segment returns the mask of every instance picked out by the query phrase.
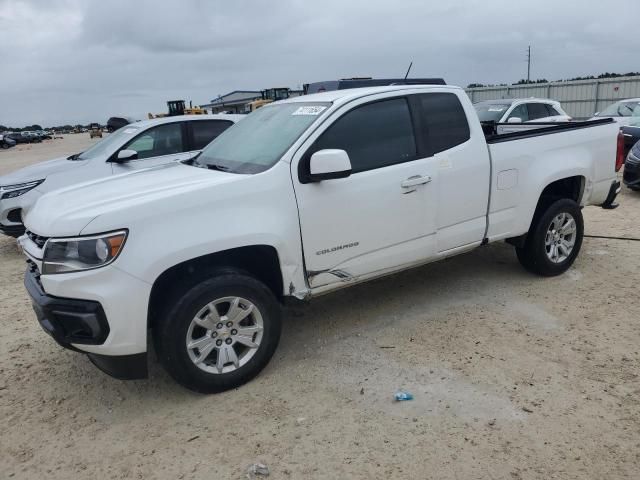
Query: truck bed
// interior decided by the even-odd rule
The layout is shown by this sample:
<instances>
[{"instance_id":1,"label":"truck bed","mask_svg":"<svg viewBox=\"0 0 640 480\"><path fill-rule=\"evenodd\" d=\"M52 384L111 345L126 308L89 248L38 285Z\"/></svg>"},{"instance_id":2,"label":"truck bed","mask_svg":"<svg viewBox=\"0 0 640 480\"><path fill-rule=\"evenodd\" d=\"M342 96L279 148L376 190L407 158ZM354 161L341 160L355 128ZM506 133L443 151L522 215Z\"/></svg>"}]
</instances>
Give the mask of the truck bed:
<instances>
[{"instance_id":1,"label":"truck bed","mask_svg":"<svg viewBox=\"0 0 640 480\"><path fill-rule=\"evenodd\" d=\"M580 184L578 199L581 205L599 205L605 202L612 182L616 179L615 166L618 126L610 118L592 121L563 123L548 127L487 137L492 170L487 236L490 241L522 235L528 231L537 203L544 189L556 180L574 177Z\"/></svg>"},{"instance_id":2,"label":"truck bed","mask_svg":"<svg viewBox=\"0 0 640 480\"><path fill-rule=\"evenodd\" d=\"M534 123L536 122L518 124L502 123L495 124L496 130L500 127L511 127L522 130L505 133L501 133L485 135L486 140L488 144L496 143L530 137L553 134L577 129L588 128L604 124L615 123L613 119L607 118L585 121L559 122L544 122Z\"/></svg>"}]
</instances>

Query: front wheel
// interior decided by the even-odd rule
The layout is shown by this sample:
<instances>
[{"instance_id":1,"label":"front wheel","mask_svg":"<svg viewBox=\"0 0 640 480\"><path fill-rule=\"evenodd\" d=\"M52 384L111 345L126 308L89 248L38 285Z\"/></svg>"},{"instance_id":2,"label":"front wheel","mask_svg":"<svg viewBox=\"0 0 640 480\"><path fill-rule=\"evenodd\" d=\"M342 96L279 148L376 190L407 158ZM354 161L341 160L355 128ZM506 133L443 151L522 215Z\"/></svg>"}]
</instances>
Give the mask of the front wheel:
<instances>
[{"instance_id":1,"label":"front wheel","mask_svg":"<svg viewBox=\"0 0 640 480\"><path fill-rule=\"evenodd\" d=\"M517 247L516 251L519 261L528 271L544 276L555 276L564 273L574 262L580 250L583 241L584 225L581 209L575 201L568 199L561 199L552 203L541 213L536 213L523 248Z\"/></svg>"},{"instance_id":2,"label":"front wheel","mask_svg":"<svg viewBox=\"0 0 640 480\"><path fill-rule=\"evenodd\" d=\"M181 296L171 309L160 320L154 331L154 339L159 359L165 368L176 381L191 390L203 393L215 393L238 387L255 377L269 362L278 344L281 330L281 308L273 293L261 282L242 272L234 270L221 270L209 279L193 287Z\"/></svg>"}]
</instances>

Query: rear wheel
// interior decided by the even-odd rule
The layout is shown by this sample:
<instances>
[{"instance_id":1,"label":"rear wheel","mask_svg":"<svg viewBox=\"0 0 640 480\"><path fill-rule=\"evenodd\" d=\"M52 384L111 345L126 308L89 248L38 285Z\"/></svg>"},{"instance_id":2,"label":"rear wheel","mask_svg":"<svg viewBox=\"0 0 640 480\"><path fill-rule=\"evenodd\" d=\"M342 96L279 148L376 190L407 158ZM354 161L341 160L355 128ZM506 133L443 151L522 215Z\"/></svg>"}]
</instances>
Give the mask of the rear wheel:
<instances>
[{"instance_id":1,"label":"rear wheel","mask_svg":"<svg viewBox=\"0 0 640 480\"><path fill-rule=\"evenodd\" d=\"M548 205L546 209L536 214L526 240L524 247L517 247L516 251L519 261L528 271L544 276L554 276L564 273L574 262L580 250L583 239L584 227L582 212L579 206L575 201L568 199L560 199Z\"/></svg>"},{"instance_id":2,"label":"rear wheel","mask_svg":"<svg viewBox=\"0 0 640 480\"><path fill-rule=\"evenodd\" d=\"M640 186L635 185L633 186L628 186L629 189L633 191L640 191Z\"/></svg>"},{"instance_id":3,"label":"rear wheel","mask_svg":"<svg viewBox=\"0 0 640 480\"><path fill-rule=\"evenodd\" d=\"M187 388L202 393L215 393L240 386L255 377L269 362L279 342L281 327L281 310L278 301L266 286L251 276L235 270L222 270L213 277L193 287L183 294L155 328L154 338L160 361L175 380Z\"/></svg>"}]
</instances>

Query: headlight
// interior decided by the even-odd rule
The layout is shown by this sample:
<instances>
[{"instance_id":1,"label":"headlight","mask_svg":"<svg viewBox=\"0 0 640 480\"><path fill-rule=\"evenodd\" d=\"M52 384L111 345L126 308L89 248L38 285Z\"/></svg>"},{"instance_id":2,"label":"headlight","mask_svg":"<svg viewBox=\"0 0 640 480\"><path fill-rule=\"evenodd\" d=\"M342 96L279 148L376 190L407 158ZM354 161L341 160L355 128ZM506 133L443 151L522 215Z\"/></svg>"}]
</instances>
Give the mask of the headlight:
<instances>
[{"instance_id":1,"label":"headlight","mask_svg":"<svg viewBox=\"0 0 640 480\"><path fill-rule=\"evenodd\" d=\"M113 262L122 250L127 236L127 231L123 230L106 234L72 238L50 239L46 242L43 260L42 274L51 274L73 272L103 267Z\"/></svg>"},{"instance_id":2,"label":"headlight","mask_svg":"<svg viewBox=\"0 0 640 480\"><path fill-rule=\"evenodd\" d=\"M0 189L5 192L0 199L5 199L14 198L23 195L45 181L42 179L40 180L18 184L2 186L1 185Z\"/></svg>"}]
</instances>

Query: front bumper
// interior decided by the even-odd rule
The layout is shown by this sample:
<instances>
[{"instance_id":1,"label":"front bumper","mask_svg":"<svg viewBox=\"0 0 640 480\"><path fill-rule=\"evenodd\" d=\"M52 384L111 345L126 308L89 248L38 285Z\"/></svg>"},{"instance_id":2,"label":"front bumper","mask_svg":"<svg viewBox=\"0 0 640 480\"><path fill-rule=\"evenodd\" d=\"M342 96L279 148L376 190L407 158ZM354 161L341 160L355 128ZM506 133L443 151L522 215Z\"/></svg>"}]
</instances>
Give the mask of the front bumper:
<instances>
[{"instance_id":1,"label":"front bumper","mask_svg":"<svg viewBox=\"0 0 640 480\"><path fill-rule=\"evenodd\" d=\"M99 302L92 301L54 297L46 294L41 285L36 265L32 262L25 273L24 284L27 291L31 298L34 311L42 328L62 346L74 350L78 350L72 344L85 345L102 345L109 335L110 329L104 310Z\"/></svg>"},{"instance_id":2,"label":"front bumper","mask_svg":"<svg viewBox=\"0 0 640 480\"><path fill-rule=\"evenodd\" d=\"M147 356L146 352L136 354L115 356L84 352L79 347L83 345L102 345L109 336L110 328L104 310L99 302L86 300L63 298L47 295L42 287L36 265L31 263L25 274L24 284L31 298L34 311L41 327L48 334L61 346L68 349L87 354L92 363L105 373L122 380L147 378Z\"/></svg>"},{"instance_id":3,"label":"front bumper","mask_svg":"<svg viewBox=\"0 0 640 480\"><path fill-rule=\"evenodd\" d=\"M0 233L12 237L17 238L25 233L25 228L23 224L18 224L4 225L0 223Z\"/></svg>"}]
</instances>

